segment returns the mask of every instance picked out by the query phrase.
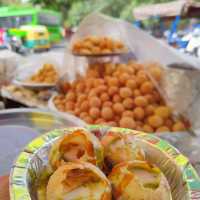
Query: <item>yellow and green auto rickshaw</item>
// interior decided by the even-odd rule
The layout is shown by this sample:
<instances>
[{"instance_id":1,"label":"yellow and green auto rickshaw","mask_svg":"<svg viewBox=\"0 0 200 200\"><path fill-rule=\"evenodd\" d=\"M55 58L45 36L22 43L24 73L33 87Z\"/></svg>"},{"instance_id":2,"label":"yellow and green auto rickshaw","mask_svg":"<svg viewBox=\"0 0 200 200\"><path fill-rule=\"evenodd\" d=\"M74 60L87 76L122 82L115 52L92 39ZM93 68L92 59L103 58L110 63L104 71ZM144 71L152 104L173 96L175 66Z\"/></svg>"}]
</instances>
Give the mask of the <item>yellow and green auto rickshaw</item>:
<instances>
[{"instance_id":1,"label":"yellow and green auto rickshaw","mask_svg":"<svg viewBox=\"0 0 200 200\"><path fill-rule=\"evenodd\" d=\"M35 50L39 50L42 49L47 50L51 47L49 37L49 33L46 27L41 25L24 25L19 28L15 29L10 29L9 34L12 36L16 36L20 38L21 38L22 41L24 46L27 48Z\"/></svg>"}]
</instances>

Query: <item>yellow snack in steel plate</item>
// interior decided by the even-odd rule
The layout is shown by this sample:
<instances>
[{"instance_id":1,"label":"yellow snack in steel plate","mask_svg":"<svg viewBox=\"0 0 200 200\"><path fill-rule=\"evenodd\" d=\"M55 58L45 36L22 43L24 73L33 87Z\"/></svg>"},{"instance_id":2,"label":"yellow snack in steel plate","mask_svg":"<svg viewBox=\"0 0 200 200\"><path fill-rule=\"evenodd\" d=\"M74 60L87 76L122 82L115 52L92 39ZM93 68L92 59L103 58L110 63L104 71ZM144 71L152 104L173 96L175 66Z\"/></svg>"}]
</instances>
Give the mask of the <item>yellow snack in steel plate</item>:
<instances>
[{"instance_id":1,"label":"yellow snack in steel plate","mask_svg":"<svg viewBox=\"0 0 200 200\"><path fill-rule=\"evenodd\" d=\"M111 200L112 198L111 191L111 187L109 181L100 169L89 163L83 162L68 162L68 163L58 168L50 178L47 187L47 200L59 200L63 199L72 200L78 199L76 200Z\"/></svg>"},{"instance_id":2,"label":"yellow snack in steel plate","mask_svg":"<svg viewBox=\"0 0 200 200\"><path fill-rule=\"evenodd\" d=\"M82 161L86 161L91 163L100 167L102 167L103 164L104 154L103 148L100 142L94 135L87 131L82 129L80 129L68 133L66 134L57 141L52 147L49 154L49 162L53 169L56 169L61 165L66 162L79 160Z\"/></svg>"},{"instance_id":3,"label":"yellow snack in steel plate","mask_svg":"<svg viewBox=\"0 0 200 200\"><path fill-rule=\"evenodd\" d=\"M109 178L113 187L113 195L116 200L124 200L131 199L140 200L138 199L147 200L172 200L170 189L167 181L165 177L159 169L145 161L130 161L128 162L120 163L113 168L108 178Z\"/></svg>"},{"instance_id":4,"label":"yellow snack in steel plate","mask_svg":"<svg viewBox=\"0 0 200 200\"><path fill-rule=\"evenodd\" d=\"M101 142L105 150L105 161L112 166L121 162L135 160L143 160L145 159L145 155L143 150L135 143L133 143L133 135L129 134L126 134L118 131L118 132L109 131L101 140Z\"/></svg>"}]
</instances>

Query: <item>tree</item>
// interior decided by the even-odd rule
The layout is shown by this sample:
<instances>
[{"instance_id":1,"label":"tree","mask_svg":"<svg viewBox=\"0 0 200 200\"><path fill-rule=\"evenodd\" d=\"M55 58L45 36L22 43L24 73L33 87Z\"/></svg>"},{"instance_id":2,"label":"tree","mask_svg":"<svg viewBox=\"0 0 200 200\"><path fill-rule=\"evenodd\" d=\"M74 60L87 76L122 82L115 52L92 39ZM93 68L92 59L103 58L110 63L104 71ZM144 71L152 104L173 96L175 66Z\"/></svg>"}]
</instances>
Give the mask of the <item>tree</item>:
<instances>
[{"instance_id":1,"label":"tree","mask_svg":"<svg viewBox=\"0 0 200 200\"><path fill-rule=\"evenodd\" d=\"M171 1L169 0L31 0L31 2L35 5L39 5L45 8L53 9L59 11L61 11L66 22L69 26L75 26L88 14L94 11L100 11L106 14L114 17L121 18L126 20L133 21L133 18L132 11L134 7L143 4L147 4L164 2Z\"/></svg>"},{"instance_id":2,"label":"tree","mask_svg":"<svg viewBox=\"0 0 200 200\"><path fill-rule=\"evenodd\" d=\"M65 19L66 16L67 18L67 13L68 11L74 3L78 2L78 0L31 0L31 3L35 5L39 5L44 8L52 9L58 11L60 11Z\"/></svg>"}]
</instances>

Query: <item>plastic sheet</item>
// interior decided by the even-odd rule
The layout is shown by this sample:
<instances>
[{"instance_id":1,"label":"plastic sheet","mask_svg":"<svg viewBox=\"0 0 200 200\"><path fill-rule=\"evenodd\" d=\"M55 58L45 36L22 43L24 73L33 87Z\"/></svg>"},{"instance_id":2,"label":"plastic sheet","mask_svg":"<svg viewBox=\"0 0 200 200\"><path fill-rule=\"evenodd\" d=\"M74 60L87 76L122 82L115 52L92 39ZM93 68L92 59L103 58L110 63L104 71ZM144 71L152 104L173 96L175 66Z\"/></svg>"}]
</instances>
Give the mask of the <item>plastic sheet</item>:
<instances>
[{"instance_id":1,"label":"plastic sheet","mask_svg":"<svg viewBox=\"0 0 200 200\"><path fill-rule=\"evenodd\" d=\"M18 65L18 62L22 59L19 55L14 53L7 50L1 50L0 57L0 88L3 85L8 84L14 77L16 73Z\"/></svg>"},{"instance_id":2,"label":"plastic sheet","mask_svg":"<svg viewBox=\"0 0 200 200\"><path fill-rule=\"evenodd\" d=\"M163 42L157 40L148 34L139 29L135 28L132 24L121 20L111 18L101 14L93 13L85 18L72 38L69 46L66 50L64 59L64 65L66 69L66 78L71 81L75 79L77 75L84 75L89 63L95 61L102 62L106 61L119 62L132 58L142 63L157 62L162 66L164 74L161 86L157 84L155 80L154 82L169 106L170 106L175 110L177 115L181 115L188 119L194 129L200 128L199 118L200 120L199 95L200 88L199 73L200 60L177 51ZM73 56L70 52L71 45L76 40L89 35L98 35L109 36L122 40L129 50L129 53L124 56L101 58L88 58Z\"/></svg>"},{"instance_id":3,"label":"plastic sheet","mask_svg":"<svg viewBox=\"0 0 200 200\"><path fill-rule=\"evenodd\" d=\"M20 63L20 67L18 69L16 73L16 76L13 82L18 85L21 86L38 89L51 87L55 86L56 83L52 84L42 83L30 83L25 80L29 79L33 74L35 74L42 68L44 64L52 64L54 68L55 67L60 77L64 72L64 70L62 66L62 62L59 60L63 60L62 58L63 54L57 53L53 53L49 52L49 53L40 54L32 55L32 56L25 59Z\"/></svg>"}]
</instances>

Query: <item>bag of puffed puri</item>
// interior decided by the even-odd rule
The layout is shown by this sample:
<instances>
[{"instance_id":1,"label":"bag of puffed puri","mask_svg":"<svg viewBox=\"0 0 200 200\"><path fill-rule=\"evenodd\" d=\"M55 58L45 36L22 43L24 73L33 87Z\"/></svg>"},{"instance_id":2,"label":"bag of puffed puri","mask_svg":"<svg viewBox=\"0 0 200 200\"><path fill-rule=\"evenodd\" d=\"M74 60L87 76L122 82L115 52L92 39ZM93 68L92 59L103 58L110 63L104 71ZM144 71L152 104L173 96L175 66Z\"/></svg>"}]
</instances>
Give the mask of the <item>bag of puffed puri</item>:
<instances>
[{"instance_id":1,"label":"bag of puffed puri","mask_svg":"<svg viewBox=\"0 0 200 200\"><path fill-rule=\"evenodd\" d=\"M90 62L106 62L110 61L115 62L125 62L129 59L135 59L139 62L147 66L153 62L158 63L162 67L164 76L161 84L153 80L157 88L169 106L170 106L175 110L177 115L181 115L188 119L195 130L200 127L198 120L200 117L198 97L200 88L199 75L199 71L200 61L197 59L181 53L164 43L159 41L148 34L129 23L119 19L115 19L98 13L94 13L87 16L81 23L65 51L64 60L63 65L64 63L65 74L62 78L71 81L76 79L77 75L84 75ZM102 58L92 58L76 56L71 53L72 46L75 41L91 35L98 36L108 36L122 41L128 49L128 54L122 55L122 56ZM173 65L181 67L181 69L175 68L171 68ZM151 79L153 79L150 74L149 75Z\"/></svg>"}]
</instances>

